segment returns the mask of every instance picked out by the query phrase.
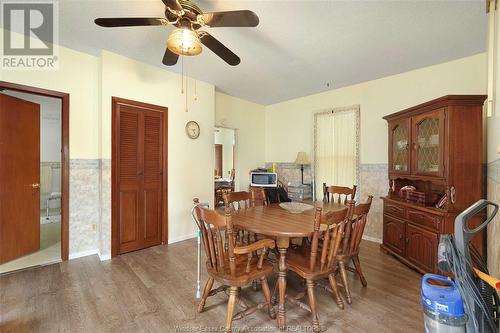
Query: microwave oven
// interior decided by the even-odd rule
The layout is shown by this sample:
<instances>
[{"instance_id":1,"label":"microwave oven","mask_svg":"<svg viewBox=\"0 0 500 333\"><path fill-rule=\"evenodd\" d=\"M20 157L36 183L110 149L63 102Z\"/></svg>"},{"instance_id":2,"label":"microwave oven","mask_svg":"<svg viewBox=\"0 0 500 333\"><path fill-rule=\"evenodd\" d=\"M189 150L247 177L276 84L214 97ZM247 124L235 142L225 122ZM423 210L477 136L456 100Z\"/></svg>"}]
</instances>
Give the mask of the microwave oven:
<instances>
[{"instance_id":1,"label":"microwave oven","mask_svg":"<svg viewBox=\"0 0 500 333\"><path fill-rule=\"evenodd\" d=\"M277 187L278 183L278 180L277 173L261 172L251 172L250 177L250 186L255 187Z\"/></svg>"}]
</instances>

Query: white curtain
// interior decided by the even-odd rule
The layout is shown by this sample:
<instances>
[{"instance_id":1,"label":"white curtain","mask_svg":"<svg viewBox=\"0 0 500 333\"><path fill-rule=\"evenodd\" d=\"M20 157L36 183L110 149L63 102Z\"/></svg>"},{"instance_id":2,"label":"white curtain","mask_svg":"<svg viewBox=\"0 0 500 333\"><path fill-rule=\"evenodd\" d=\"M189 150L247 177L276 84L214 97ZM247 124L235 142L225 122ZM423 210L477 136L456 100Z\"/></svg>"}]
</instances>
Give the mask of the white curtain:
<instances>
[{"instance_id":1,"label":"white curtain","mask_svg":"<svg viewBox=\"0 0 500 333\"><path fill-rule=\"evenodd\" d=\"M346 186L350 187L358 183L359 151L359 106L351 106L353 107L340 108L328 111L319 112L314 115L314 145L315 183L316 199L320 201L323 197L322 187L324 182L328 185Z\"/></svg>"}]
</instances>

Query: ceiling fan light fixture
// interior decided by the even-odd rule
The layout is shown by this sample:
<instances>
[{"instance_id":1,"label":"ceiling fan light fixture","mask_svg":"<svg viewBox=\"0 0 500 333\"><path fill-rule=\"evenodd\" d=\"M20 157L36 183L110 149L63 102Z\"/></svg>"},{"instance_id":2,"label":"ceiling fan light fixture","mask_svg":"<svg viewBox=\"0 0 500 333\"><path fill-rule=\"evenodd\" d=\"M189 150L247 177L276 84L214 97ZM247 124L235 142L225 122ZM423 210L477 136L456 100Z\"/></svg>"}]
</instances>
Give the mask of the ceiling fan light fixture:
<instances>
[{"instance_id":1,"label":"ceiling fan light fixture","mask_svg":"<svg viewBox=\"0 0 500 333\"><path fill-rule=\"evenodd\" d=\"M167 41L167 48L174 53L179 54L177 55L194 56L200 54L202 50L201 42L198 35L195 31L189 29L183 28L176 28L170 35Z\"/></svg>"}]
</instances>

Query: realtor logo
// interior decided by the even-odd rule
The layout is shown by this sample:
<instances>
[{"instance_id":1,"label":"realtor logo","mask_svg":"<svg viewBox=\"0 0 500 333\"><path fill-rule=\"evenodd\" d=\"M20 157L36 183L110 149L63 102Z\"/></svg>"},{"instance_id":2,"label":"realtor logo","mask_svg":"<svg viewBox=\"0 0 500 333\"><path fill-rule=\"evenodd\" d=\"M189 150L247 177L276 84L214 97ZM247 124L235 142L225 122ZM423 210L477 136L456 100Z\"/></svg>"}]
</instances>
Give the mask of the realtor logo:
<instances>
[{"instance_id":1,"label":"realtor logo","mask_svg":"<svg viewBox=\"0 0 500 333\"><path fill-rule=\"evenodd\" d=\"M23 70L47 70L56 69L58 64L57 60L58 14L56 2L48 1L2 1L3 54L1 63L2 69Z\"/></svg>"}]
</instances>

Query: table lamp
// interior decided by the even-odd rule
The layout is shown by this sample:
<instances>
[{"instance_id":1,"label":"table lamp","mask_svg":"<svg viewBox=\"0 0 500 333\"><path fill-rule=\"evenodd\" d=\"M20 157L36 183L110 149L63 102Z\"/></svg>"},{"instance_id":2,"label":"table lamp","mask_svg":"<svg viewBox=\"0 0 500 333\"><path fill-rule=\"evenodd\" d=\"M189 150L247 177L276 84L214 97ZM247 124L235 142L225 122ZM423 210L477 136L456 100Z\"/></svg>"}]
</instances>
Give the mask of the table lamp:
<instances>
[{"instance_id":1,"label":"table lamp","mask_svg":"<svg viewBox=\"0 0 500 333\"><path fill-rule=\"evenodd\" d=\"M302 183L304 186L304 165L306 165L310 164L310 162L309 160L306 152L298 152L295 162L296 164L300 164L301 166L301 177Z\"/></svg>"}]
</instances>

